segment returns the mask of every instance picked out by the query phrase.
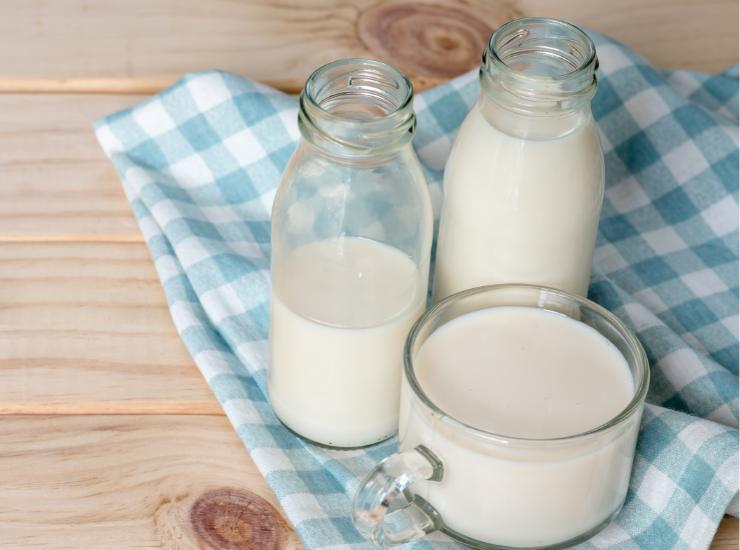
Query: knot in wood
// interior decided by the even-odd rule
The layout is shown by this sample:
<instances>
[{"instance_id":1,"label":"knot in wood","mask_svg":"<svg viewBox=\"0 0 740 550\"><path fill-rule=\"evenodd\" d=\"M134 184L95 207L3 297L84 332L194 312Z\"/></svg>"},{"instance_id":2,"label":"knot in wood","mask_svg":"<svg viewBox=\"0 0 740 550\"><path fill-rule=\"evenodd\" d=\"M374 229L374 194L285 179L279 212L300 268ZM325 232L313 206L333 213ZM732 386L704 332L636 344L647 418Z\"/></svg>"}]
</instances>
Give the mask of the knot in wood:
<instances>
[{"instance_id":1,"label":"knot in wood","mask_svg":"<svg viewBox=\"0 0 740 550\"><path fill-rule=\"evenodd\" d=\"M455 76L478 65L493 29L488 23L492 21L497 26L511 18L512 9L500 9L500 16L496 14L494 22L490 14L486 13L485 17L469 8L465 9L450 5L413 2L395 2L375 5L362 13L358 21L358 35L367 48L380 57L394 64L414 77L430 80L440 80Z\"/></svg>"},{"instance_id":2,"label":"knot in wood","mask_svg":"<svg viewBox=\"0 0 740 550\"><path fill-rule=\"evenodd\" d=\"M272 506L262 498L250 492L226 488L221 488L206 492L193 503L190 512L190 521L197 536L201 543L208 548L216 550L279 550L283 538L284 522Z\"/></svg>"}]
</instances>

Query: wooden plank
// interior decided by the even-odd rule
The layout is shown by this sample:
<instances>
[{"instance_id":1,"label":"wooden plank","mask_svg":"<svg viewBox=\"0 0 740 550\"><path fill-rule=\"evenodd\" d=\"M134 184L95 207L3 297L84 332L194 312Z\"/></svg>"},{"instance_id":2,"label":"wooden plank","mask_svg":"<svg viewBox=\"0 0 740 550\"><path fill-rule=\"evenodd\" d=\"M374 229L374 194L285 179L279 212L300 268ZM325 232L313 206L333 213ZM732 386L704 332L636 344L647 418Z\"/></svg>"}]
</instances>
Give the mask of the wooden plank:
<instances>
[{"instance_id":1,"label":"wooden plank","mask_svg":"<svg viewBox=\"0 0 740 550\"><path fill-rule=\"evenodd\" d=\"M725 516L720 524L717 532L710 547L710 550L738 550L739 546L738 542L740 525L738 519L730 516Z\"/></svg>"},{"instance_id":2,"label":"wooden plank","mask_svg":"<svg viewBox=\"0 0 740 550\"><path fill-rule=\"evenodd\" d=\"M37 548L71 549L92 548L100 550L130 548L150 549L241 548L248 550L295 550L301 546L295 533L287 524L274 497L225 417L191 416L81 416L25 417L3 417L0 433L0 494L4 495L0 509L0 547L6 550Z\"/></svg>"},{"instance_id":3,"label":"wooden plank","mask_svg":"<svg viewBox=\"0 0 740 550\"><path fill-rule=\"evenodd\" d=\"M677 68L710 72L722 71L738 63L738 3L733 0L636 0L621 1L617 4L608 0L587 1L581 0L520 0L521 9L526 13L554 17L561 17L601 32L631 47L653 64L662 68Z\"/></svg>"},{"instance_id":4,"label":"wooden plank","mask_svg":"<svg viewBox=\"0 0 740 550\"><path fill-rule=\"evenodd\" d=\"M269 546L256 544L251 527L280 535L283 550L300 548L297 538L279 516L277 502L225 418L202 416L131 416L4 417L0 434L0 492L4 498L0 510L0 547L6 550L37 548L71 549L92 548L100 550L130 548L150 549L233 548L263 550ZM725 517L711 550L737 549L737 519ZM211 518L210 524L226 525L233 542L246 542L243 546L218 545L214 535L206 542L198 534L208 522L203 519ZM230 489L232 506L224 512L211 490ZM262 513L254 524L255 506L244 507L242 503L253 494L266 500L274 509L265 507L262 500L255 500ZM202 499L196 508L207 512L193 515L194 504L210 492L211 499Z\"/></svg>"},{"instance_id":5,"label":"wooden plank","mask_svg":"<svg viewBox=\"0 0 740 550\"><path fill-rule=\"evenodd\" d=\"M290 91L298 91L312 69L334 58L353 56L382 57L398 63L421 87L434 84L477 64L488 32L504 21L519 16L545 15L568 19L604 32L632 46L657 65L717 71L737 62L738 8L736 0L623 0L618 7L608 0L495 0L447 0L435 3L403 1L377 3L373 0L313 0L297 3L277 3L261 0L247 2L182 0L175 4L168 0L101 0L91 3L86 0L57 0L52 2L4 1L4 17L0 19L0 91L147 91L159 88L183 73L217 67L241 73Z\"/></svg>"},{"instance_id":6,"label":"wooden plank","mask_svg":"<svg viewBox=\"0 0 740 550\"><path fill-rule=\"evenodd\" d=\"M79 239L92 234L101 239L141 241L141 237L111 163L103 155L92 131L92 122L98 118L142 100L144 96L98 95L11 95L0 95L0 221L0 240L16 240Z\"/></svg>"},{"instance_id":7,"label":"wooden plank","mask_svg":"<svg viewBox=\"0 0 740 550\"><path fill-rule=\"evenodd\" d=\"M163 293L146 246L141 243L0 243L0 414L53 414L134 413L224 414L175 331Z\"/></svg>"}]
</instances>

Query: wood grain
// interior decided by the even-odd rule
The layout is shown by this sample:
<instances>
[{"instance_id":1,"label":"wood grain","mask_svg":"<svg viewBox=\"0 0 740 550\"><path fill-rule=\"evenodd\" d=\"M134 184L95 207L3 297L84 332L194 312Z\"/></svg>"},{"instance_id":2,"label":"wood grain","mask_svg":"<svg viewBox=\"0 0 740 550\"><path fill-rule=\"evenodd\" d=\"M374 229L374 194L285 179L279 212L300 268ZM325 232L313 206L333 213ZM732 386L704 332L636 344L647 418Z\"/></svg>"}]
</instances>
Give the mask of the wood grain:
<instances>
[{"instance_id":1,"label":"wood grain","mask_svg":"<svg viewBox=\"0 0 740 550\"><path fill-rule=\"evenodd\" d=\"M4 495L0 509L0 547L6 550L16 550L32 548L119 550L126 548L149 549L193 549L294 550L301 547L299 541L282 516L275 499L225 417L187 416L55 416L51 417L4 417L0 430L0 494Z\"/></svg>"},{"instance_id":2,"label":"wood grain","mask_svg":"<svg viewBox=\"0 0 740 550\"><path fill-rule=\"evenodd\" d=\"M394 24L384 27L391 33L363 39L361 22L382 3L375 0L313 0L296 3L277 3L267 0L243 2L228 0L182 0L175 4L168 0L96 0L56 0L52 2L29 2L25 0L4 0L3 9L8 16L0 18L0 89L7 91L150 91L170 82L183 73L217 67L237 72L293 92L299 90L311 70L330 60L350 56L384 57L400 50L393 47ZM414 69L411 75L419 87L435 84L449 76L447 65L461 71L476 64L485 38L471 29L492 27L513 16L555 16L602 31L633 47L658 66L717 71L737 62L738 6L735 0L624 0L617 6L608 0L586 2L582 0L448 0L437 2L407 0L396 14L429 12L419 33L426 37L414 51L402 51L404 59L391 59ZM467 54L478 40L478 57ZM447 17L440 6L451 6ZM415 55L426 62L408 61Z\"/></svg>"},{"instance_id":3,"label":"wood grain","mask_svg":"<svg viewBox=\"0 0 740 550\"><path fill-rule=\"evenodd\" d=\"M360 14L357 21L357 34L360 40L373 55L392 62L413 79L415 87L419 89L438 83L460 74L479 64L482 51L494 29L508 20L522 16L518 10L507 5L484 4L480 12L450 4L437 5L409 2L385 2L371 6Z\"/></svg>"},{"instance_id":4,"label":"wood grain","mask_svg":"<svg viewBox=\"0 0 740 550\"><path fill-rule=\"evenodd\" d=\"M725 516L720 524L717 532L710 547L710 550L738 550L739 546L738 543L740 524L737 517Z\"/></svg>"},{"instance_id":5,"label":"wood grain","mask_svg":"<svg viewBox=\"0 0 740 550\"><path fill-rule=\"evenodd\" d=\"M476 65L488 32L502 21L521 14L561 17L605 32L634 47L655 64L713 71L737 62L737 3L730 0L626 0L617 7L606 0L446 0L442 2L312 0L298 3L173 0L60 0L48 1L5 0L0 21L0 227L0 415L0 495L0 548L108 548L295 548L300 545L276 508L276 501L228 423L175 332L154 269L112 167L99 150L90 126L94 119L142 100L144 96L162 89L184 72L219 67L238 72L289 91L298 91L311 69L334 58L359 55L386 59L404 68L420 90ZM711 548L718 550L738 549L738 520L725 517Z\"/></svg>"},{"instance_id":6,"label":"wood grain","mask_svg":"<svg viewBox=\"0 0 740 550\"><path fill-rule=\"evenodd\" d=\"M189 356L173 326L163 293L146 246L140 243L0 243L0 414L64 414L137 413L224 414Z\"/></svg>"},{"instance_id":7,"label":"wood grain","mask_svg":"<svg viewBox=\"0 0 740 550\"><path fill-rule=\"evenodd\" d=\"M6 550L23 550L31 548L118 550L126 548L187 550L196 548L266 550L271 547L249 545L253 526L268 524L269 542L278 541L272 548L291 550L300 548L300 542L281 516L277 502L225 417L201 416L76 416L9 416L3 418L0 430L0 494L4 495L0 509L0 547ZM720 526L711 550L737 550L737 519L726 517ZM218 546L223 537L203 535L204 524L220 526L235 544Z\"/></svg>"},{"instance_id":8,"label":"wood grain","mask_svg":"<svg viewBox=\"0 0 740 550\"><path fill-rule=\"evenodd\" d=\"M92 131L92 124L95 119L141 101L145 96L99 95L0 94L0 224L0 240L69 240L95 234L99 239L128 240L141 240L140 234L112 165L102 152Z\"/></svg>"}]
</instances>

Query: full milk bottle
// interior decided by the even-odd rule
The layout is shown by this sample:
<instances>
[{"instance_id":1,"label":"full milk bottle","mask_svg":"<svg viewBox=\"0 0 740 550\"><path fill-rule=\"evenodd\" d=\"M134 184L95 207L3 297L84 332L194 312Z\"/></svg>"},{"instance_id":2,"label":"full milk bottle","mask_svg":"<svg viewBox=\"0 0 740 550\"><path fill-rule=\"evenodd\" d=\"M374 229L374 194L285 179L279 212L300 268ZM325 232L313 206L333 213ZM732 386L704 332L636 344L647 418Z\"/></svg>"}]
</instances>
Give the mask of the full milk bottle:
<instances>
[{"instance_id":1,"label":"full milk bottle","mask_svg":"<svg viewBox=\"0 0 740 550\"><path fill-rule=\"evenodd\" d=\"M300 100L298 123L303 138L287 167L275 199L272 216L272 250L269 397L275 413L285 425L302 436L320 444L337 447L365 446L390 437L397 431L403 346L411 325L425 309L432 234L432 211L425 179L411 144L415 123L410 82L397 70L381 62L358 59L339 60L319 68L308 80Z\"/></svg>"},{"instance_id":2,"label":"full milk bottle","mask_svg":"<svg viewBox=\"0 0 740 550\"><path fill-rule=\"evenodd\" d=\"M434 292L436 301L461 290L486 284L517 282L553 287L586 296L604 188L604 164L598 133L589 108L596 87L595 70L598 64L594 44L586 34L569 23L550 19L529 18L506 23L494 33L484 54L480 73L481 95L459 130L444 172L444 201L440 223Z\"/></svg>"}]
</instances>

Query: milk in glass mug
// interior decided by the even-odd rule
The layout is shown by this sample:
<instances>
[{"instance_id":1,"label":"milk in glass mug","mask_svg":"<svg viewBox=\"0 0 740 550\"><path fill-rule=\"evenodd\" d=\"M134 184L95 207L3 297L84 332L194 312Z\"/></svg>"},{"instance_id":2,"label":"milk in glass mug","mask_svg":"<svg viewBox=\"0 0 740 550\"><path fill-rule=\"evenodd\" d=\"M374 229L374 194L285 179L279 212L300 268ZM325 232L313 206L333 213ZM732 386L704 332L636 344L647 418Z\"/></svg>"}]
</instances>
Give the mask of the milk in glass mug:
<instances>
[{"instance_id":1,"label":"milk in glass mug","mask_svg":"<svg viewBox=\"0 0 740 550\"><path fill-rule=\"evenodd\" d=\"M405 348L399 433L400 452L380 462L362 483L353 503L353 521L364 537L381 546L394 546L437 530L476 548L549 548L566 546L587 539L607 525L622 507L627 491L642 411L649 381L649 367L644 351L633 333L609 311L586 299L550 288L514 284L481 287L454 294L423 315L411 330Z\"/></svg>"}]
</instances>

